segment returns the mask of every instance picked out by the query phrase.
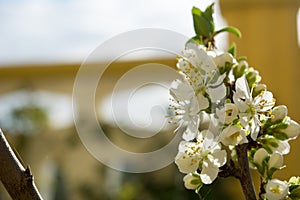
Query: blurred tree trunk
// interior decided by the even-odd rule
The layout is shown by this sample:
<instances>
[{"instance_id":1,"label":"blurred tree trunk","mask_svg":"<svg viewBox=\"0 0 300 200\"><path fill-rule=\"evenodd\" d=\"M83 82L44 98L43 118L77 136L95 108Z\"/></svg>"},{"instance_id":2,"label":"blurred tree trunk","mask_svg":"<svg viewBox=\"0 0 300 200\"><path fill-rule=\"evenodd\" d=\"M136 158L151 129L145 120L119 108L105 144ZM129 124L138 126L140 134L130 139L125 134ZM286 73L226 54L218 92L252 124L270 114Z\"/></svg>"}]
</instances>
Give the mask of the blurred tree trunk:
<instances>
[{"instance_id":1,"label":"blurred tree trunk","mask_svg":"<svg viewBox=\"0 0 300 200\"><path fill-rule=\"evenodd\" d=\"M18 159L15 154L12 150L0 128L0 179L7 191L14 200L43 200L37 189L34 183L32 174L28 166L26 169L25 169Z\"/></svg>"}]
</instances>

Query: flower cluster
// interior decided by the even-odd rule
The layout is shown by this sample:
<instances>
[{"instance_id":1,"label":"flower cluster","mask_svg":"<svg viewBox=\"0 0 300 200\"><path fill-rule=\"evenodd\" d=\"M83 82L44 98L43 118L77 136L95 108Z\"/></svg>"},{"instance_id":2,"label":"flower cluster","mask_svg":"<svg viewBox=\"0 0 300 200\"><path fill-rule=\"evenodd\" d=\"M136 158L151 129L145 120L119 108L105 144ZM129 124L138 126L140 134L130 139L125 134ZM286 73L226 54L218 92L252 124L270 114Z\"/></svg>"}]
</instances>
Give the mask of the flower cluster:
<instances>
[{"instance_id":1,"label":"flower cluster","mask_svg":"<svg viewBox=\"0 0 300 200\"><path fill-rule=\"evenodd\" d=\"M175 113L170 117L170 122L178 126L177 130L183 130L183 140L180 144L178 153L175 160L180 172L185 173L184 182L186 188L198 191L203 184L211 184L226 167L228 163L237 161L235 149L246 143L248 151L248 157L251 167L258 170L262 178L265 193L261 195L270 200L283 199L287 197L289 193L289 187L287 183L271 178L274 172L283 167L283 155L289 153L290 147L288 142L297 137L300 132L300 125L287 116L287 106L275 106L275 100L272 93L266 89L266 85L260 83L261 78L256 70L249 66L245 59L236 59L234 53L222 52L194 43L188 43L182 54L178 59L177 68L183 79L175 80L171 86L170 92L172 99L170 107Z\"/></svg>"},{"instance_id":2,"label":"flower cluster","mask_svg":"<svg viewBox=\"0 0 300 200\"><path fill-rule=\"evenodd\" d=\"M179 145L179 150L175 160L180 172L186 174L183 179L185 187L199 192L203 184L210 184L218 177L224 177L233 176L239 179L243 188L244 194L249 199L257 199L250 174L249 167L258 171L261 177L259 199L270 200L290 199L295 200L300 198L300 178L293 177L288 182L272 178L274 172L283 168L283 156L290 152L289 141L296 138L300 132L300 125L289 117L287 107L283 105L276 106L273 95L261 81L258 71L249 66L245 58L236 58L234 45L226 52L219 51L215 48L214 37L223 31L233 33L240 38L241 34L235 27L226 27L216 32L213 20L213 4L202 11L195 7L192 10L195 31L196 35L187 42L186 47L178 58L177 67L182 78L174 81L171 86L170 93L172 97L170 107L173 111L169 121L177 126L176 131L181 132L183 140Z\"/></svg>"}]
</instances>

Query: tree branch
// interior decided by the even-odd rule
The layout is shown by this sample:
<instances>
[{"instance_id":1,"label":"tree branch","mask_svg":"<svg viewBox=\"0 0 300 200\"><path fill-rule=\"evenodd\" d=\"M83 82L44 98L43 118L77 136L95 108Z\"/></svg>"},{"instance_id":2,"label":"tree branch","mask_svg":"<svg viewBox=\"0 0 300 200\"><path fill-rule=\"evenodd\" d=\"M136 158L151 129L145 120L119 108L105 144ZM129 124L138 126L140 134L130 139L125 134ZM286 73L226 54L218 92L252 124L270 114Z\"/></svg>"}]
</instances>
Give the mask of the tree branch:
<instances>
[{"instance_id":1,"label":"tree branch","mask_svg":"<svg viewBox=\"0 0 300 200\"><path fill-rule=\"evenodd\" d=\"M238 158L238 162L240 171L240 175L239 179L243 190L244 195L246 199L247 200L256 200L256 195L253 184L252 179L250 172L248 160L247 150L248 148L248 143L244 143L246 144L243 144L236 146L236 150Z\"/></svg>"},{"instance_id":2,"label":"tree branch","mask_svg":"<svg viewBox=\"0 0 300 200\"><path fill-rule=\"evenodd\" d=\"M43 200L37 189L34 183L32 174L28 166L26 169L25 169L16 156L12 150L0 128L0 179L6 189L10 195L14 200Z\"/></svg>"}]
</instances>

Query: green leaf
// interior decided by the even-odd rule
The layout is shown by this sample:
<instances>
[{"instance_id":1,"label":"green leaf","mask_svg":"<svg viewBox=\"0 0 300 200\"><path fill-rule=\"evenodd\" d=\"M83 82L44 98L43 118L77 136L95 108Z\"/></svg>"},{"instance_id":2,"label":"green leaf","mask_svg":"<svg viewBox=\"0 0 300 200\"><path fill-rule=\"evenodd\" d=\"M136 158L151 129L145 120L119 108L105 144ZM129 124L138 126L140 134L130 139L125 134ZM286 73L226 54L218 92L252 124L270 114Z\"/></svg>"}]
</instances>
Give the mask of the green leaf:
<instances>
[{"instance_id":1,"label":"green leaf","mask_svg":"<svg viewBox=\"0 0 300 200\"><path fill-rule=\"evenodd\" d=\"M213 18L214 8L213 10L214 3L211 4L211 5L207 7L205 11L203 13L203 17L204 15L206 19L213 22Z\"/></svg>"},{"instance_id":2,"label":"green leaf","mask_svg":"<svg viewBox=\"0 0 300 200\"><path fill-rule=\"evenodd\" d=\"M204 37L211 39L212 34L213 36L214 28L214 24L212 15L213 13L213 5L215 4L211 4L203 13L199 8L195 7L192 8L192 12L194 25L195 33L196 31L197 36L201 37L205 36Z\"/></svg>"},{"instance_id":3,"label":"green leaf","mask_svg":"<svg viewBox=\"0 0 300 200\"><path fill-rule=\"evenodd\" d=\"M202 13L202 11L198 8L194 6L192 9L192 14L195 15L193 14L198 15L200 16Z\"/></svg>"},{"instance_id":4,"label":"green leaf","mask_svg":"<svg viewBox=\"0 0 300 200\"><path fill-rule=\"evenodd\" d=\"M226 27L222 29L221 29L217 31L216 31L214 35L216 35L222 32L227 32L231 33L235 35L239 38L241 38L242 34L241 33L237 28L233 27Z\"/></svg>"},{"instance_id":5,"label":"green leaf","mask_svg":"<svg viewBox=\"0 0 300 200\"><path fill-rule=\"evenodd\" d=\"M199 45L199 44L203 44L203 41L197 36L195 36L191 38L186 42L185 46L186 45L189 43L193 43Z\"/></svg>"},{"instance_id":6,"label":"green leaf","mask_svg":"<svg viewBox=\"0 0 300 200\"><path fill-rule=\"evenodd\" d=\"M210 38L211 34L212 36L212 31L209 29L211 29L209 21L206 20L203 16L199 15L193 14L194 25L194 29L195 31L197 36L201 37L205 36L204 37Z\"/></svg>"},{"instance_id":7,"label":"green leaf","mask_svg":"<svg viewBox=\"0 0 300 200\"><path fill-rule=\"evenodd\" d=\"M211 4L211 5L206 8L206 9L202 14L210 24L210 28L212 34L213 33L215 28L214 23L213 17L214 9L213 10L214 3Z\"/></svg>"},{"instance_id":8,"label":"green leaf","mask_svg":"<svg viewBox=\"0 0 300 200\"><path fill-rule=\"evenodd\" d=\"M236 44L234 43L232 43L228 50L228 54L229 52L234 58L236 55Z\"/></svg>"}]
</instances>

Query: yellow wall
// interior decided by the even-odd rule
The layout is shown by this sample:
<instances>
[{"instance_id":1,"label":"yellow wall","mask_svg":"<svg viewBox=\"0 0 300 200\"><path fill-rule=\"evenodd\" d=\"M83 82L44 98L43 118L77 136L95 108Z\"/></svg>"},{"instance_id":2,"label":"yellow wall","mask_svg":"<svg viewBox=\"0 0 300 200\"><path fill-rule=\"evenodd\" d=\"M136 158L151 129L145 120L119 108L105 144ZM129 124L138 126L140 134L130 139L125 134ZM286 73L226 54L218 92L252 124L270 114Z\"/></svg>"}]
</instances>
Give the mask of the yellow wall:
<instances>
[{"instance_id":1,"label":"yellow wall","mask_svg":"<svg viewBox=\"0 0 300 200\"><path fill-rule=\"evenodd\" d=\"M299 7L300 0L220 0L222 15L227 20L228 24L239 28L243 35L241 39L237 39L230 35L230 41L234 41L237 45L238 56L246 56L250 65L256 68L260 73L262 77L262 82L266 84L277 100L277 104L284 104L288 106L290 116L297 121L300 122L300 49L297 40L297 33L296 18ZM288 167L277 173L277 175L283 178L288 178L293 175L299 175L300 169L300 157L298 152L300 152L300 143L299 139L291 142L291 153L285 157L285 163Z\"/></svg>"}]
</instances>

